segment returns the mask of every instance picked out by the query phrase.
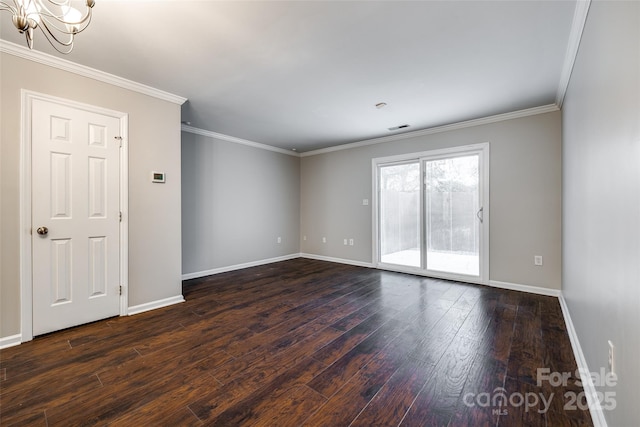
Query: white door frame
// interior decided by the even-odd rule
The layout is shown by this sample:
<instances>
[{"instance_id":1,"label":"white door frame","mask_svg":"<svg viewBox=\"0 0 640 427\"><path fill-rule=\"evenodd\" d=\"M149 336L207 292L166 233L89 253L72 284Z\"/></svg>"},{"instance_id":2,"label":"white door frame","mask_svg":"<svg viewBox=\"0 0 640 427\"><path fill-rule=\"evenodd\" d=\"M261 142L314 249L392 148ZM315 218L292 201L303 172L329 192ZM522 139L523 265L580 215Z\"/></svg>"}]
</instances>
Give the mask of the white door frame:
<instances>
[{"instance_id":1,"label":"white door frame","mask_svg":"<svg viewBox=\"0 0 640 427\"><path fill-rule=\"evenodd\" d=\"M41 100L116 118L120 120L120 135L122 139L122 148L120 152L120 210L122 214L122 219L120 223L120 283L122 287L122 292L120 298L120 316L127 315L128 305L128 114L31 91L23 89L21 93L22 100L20 150L20 278L21 300L21 342L33 340L33 305L32 248L32 143L31 138L32 104L34 100Z\"/></svg>"},{"instance_id":2,"label":"white door frame","mask_svg":"<svg viewBox=\"0 0 640 427\"><path fill-rule=\"evenodd\" d=\"M490 210L490 195L489 191L490 175L489 163L490 155L490 144L486 142L476 144L437 149L415 153L411 153L372 159L373 202L372 215L372 257L374 268L403 272L413 274L479 284L488 285L490 280L489 269L489 257L490 253L489 238ZM380 262L379 251L379 194L378 169L379 165L397 163L404 163L410 161L418 161L421 165L425 158L440 157L447 157L468 152L477 152L482 156L481 169L480 173L482 177L480 190L483 200L483 226L479 228L482 234L481 247L480 273L478 277L447 273L441 273L413 267L387 264ZM421 190L420 203L421 221L424 221L424 202ZM422 225L422 237L424 240L424 224ZM421 189L424 183L424 177L421 177Z\"/></svg>"}]
</instances>

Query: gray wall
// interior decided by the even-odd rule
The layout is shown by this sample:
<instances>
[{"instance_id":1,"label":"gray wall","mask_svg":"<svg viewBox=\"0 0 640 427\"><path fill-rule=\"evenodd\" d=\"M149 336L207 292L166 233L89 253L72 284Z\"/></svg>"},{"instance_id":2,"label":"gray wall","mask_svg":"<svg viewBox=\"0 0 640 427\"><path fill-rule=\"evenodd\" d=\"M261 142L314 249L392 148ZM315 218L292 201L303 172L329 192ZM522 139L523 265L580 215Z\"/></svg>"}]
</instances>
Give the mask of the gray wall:
<instances>
[{"instance_id":1,"label":"gray wall","mask_svg":"<svg viewBox=\"0 0 640 427\"><path fill-rule=\"evenodd\" d=\"M640 363L640 251L640 2L593 2L590 8L578 55L563 108L563 292L590 371L597 372L608 365L608 339L613 342L617 350L618 386L598 390L615 392L616 410L604 412L610 426L637 426L640 419Z\"/></svg>"},{"instance_id":2,"label":"gray wall","mask_svg":"<svg viewBox=\"0 0 640 427\"><path fill-rule=\"evenodd\" d=\"M299 195L300 175L299 158L293 156L186 132L182 132L182 172L183 222L182 226L183 246L183 274L196 273L299 253ZM281 237L281 243L277 244L277 237Z\"/></svg>"},{"instance_id":3,"label":"gray wall","mask_svg":"<svg viewBox=\"0 0 640 427\"><path fill-rule=\"evenodd\" d=\"M180 184L180 106L175 104L37 63L2 53L0 57L1 90L0 111L2 119L0 153L1 180L0 209L1 252L0 295L0 338L20 333L20 285L19 252L21 233L29 233L20 229L19 190L21 88L119 111L129 113L129 307L181 295ZM154 169L167 173L167 183L163 185L151 184L149 175Z\"/></svg>"},{"instance_id":4,"label":"gray wall","mask_svg":"<svg viewBox=\"0 0 640 427\"><path fill-rule=\"evenodd\" d=\"M542 114L406 139L303 157L301 169L301 252L306 253L367 263L372 262L372 205L362 206L362 199L372 200L372 158L485 142L490 142L490 280L559 289L561 280L561 112ZM543 255L545 265L537 268L533 262L534 255ZM343 238L355 238L355 246L343 246ZM323 236L327 238L327 243L322 243Z\"/></svg>"}]
</instances>

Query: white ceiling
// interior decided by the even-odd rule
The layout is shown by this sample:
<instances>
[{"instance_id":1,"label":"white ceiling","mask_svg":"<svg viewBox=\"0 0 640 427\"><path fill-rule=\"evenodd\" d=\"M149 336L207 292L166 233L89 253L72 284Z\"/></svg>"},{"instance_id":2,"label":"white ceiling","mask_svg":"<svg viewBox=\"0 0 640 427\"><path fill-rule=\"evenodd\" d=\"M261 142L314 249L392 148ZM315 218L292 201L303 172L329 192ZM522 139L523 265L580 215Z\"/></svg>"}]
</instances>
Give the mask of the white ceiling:
<instances>
[{"instance_id":1,"label":"white ceiling","mask_svg":"<svg viewBox=\"0 0 640 427\"><path fill-rule=\"evenodd\" d=\"M97 0L91 26L77 37L74 51L68 56L57 54L38 32L35 37L35 49L188 98L182 110L182 119L194 127L299 152L394 134L386 128L409 123L411 131L555 103L567 52L576 0L500 1L157 1L132 0L124 1ZM0 38L24 45L24 38L12 26L9 13L2 12ZM387 102L387 108L375 109L378 102Z\"/></svg>"}]
</instances>

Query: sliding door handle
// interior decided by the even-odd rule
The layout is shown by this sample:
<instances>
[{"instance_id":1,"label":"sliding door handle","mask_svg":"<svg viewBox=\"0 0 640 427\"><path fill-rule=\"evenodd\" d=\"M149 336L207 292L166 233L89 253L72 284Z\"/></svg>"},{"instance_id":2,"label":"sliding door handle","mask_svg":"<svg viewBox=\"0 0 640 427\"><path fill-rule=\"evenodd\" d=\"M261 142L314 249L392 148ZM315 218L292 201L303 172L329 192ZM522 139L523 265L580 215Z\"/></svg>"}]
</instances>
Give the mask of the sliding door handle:
<instances>
[{"instance_id":1,"label":"sliding door handle","mask_svg":"<svg viewBox=\"0 0 640 427\"><path fill-rule=\"evenodd\" d=\"M477 214L476 215L480 222L483 223L483 207L481 207L477 212Z\"/></svg>"}]
</instances>

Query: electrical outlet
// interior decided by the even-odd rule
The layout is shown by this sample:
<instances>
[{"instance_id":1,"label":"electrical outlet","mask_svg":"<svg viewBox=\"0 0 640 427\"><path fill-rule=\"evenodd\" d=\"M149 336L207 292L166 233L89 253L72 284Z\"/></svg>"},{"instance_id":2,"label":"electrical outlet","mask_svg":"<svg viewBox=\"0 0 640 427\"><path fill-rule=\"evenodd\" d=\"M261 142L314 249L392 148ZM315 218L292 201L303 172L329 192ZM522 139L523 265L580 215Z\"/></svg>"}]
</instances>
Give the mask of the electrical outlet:
<instances>
[{"instance_id":1,"label":"electrical outlet","mask_svg":"<svg viewBox=\"0 0 640 427\"><path fill-rule=\"evenodd\" d=\"M543 257L539 255L535 255L537 256L534 256L534 265L538 266L542 266L543 264Z\"/></svg>"},{"instance_id":2,"label":"electrical outlet","mask_svg":"<svg viewBox=\"0 0 640 427\"><path fill-rule=\"evenodd\" d=\"M306 241L307 240L307 236L305 234L303 237L303 241Z\"/></svg>"},{"instance_id":3,"label":"electrical outlet","mask_svg":"<svg viewBox=\"0 0 640 427\"><path fill-rule=\"evenodd\" d=\"M611 374L616 374L615 370L616 366L615 361L615 350L614 352L615 347L611 341L609 339L608 344L608 364L609 370Z\"/></svg>"},{"instance_id":4,"label":"electrical outlet","mask_svg":"<svg viewBox=\"0 0 640 427\"><path fill-rule=\"evenodd\" d=\"M363 199L362 204L364 206L368 206L369 204L369 200L367 199Z\"/></svg>"},{"instance_id":5,"label":"electrical outlet","mask_svg":"<svg viewBox=\"0 0 640 427\"><path fill-rule=\"evenodd\" d=\"M343 241L343 244L346 245L348 244L346 237Z\"/></svg>"},{"instance_id":6,"label":"electrical outlet","mask_svg":"<svg viewBox=\"0 0 640 427\"><path fill-rule=\"evenodd\" d=\"M279 245L282 241L282 238L281 237L277 237L277 242Z\"/></svg>"},{"instance_id":7,"label":"electrical outlet","mask_svg":"<svg viewBox=\"0 0 640 427\"><path fill-rule=\"evenodd\" d=\"M352 238L350 239L349 240L349 244L350 246L354 246L354 239Z\"/></svg>"},{"instance_id":8,"label":"electrical outlet","mask_svg":"<svg viewBox=\"0 0 640 427\"><path fill-rule=\"evenodd\" d=\"M326 237L322 237L322 242L324 243L328 242L327 241Z\"/></svg>"}]
</instances>

